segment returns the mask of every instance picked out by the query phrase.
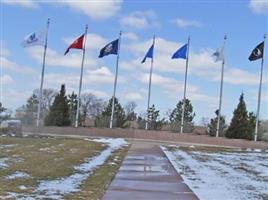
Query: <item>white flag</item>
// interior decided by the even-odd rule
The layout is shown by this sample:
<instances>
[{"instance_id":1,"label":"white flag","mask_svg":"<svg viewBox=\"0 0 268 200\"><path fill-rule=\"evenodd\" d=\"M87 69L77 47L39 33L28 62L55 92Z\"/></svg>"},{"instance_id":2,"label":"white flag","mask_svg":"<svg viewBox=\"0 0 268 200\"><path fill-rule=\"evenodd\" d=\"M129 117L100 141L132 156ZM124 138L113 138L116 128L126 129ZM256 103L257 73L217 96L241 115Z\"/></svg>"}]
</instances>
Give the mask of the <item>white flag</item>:
<instances>
[{"instance_id":1,"label":"white flag","mask_svg":"<svg viewBox=\"0 0 268 200\"><path fill-rule=\"evenodd\" d=\"M39 32L34 32L25 37L21 45L23 46L21 47L26 47L38 45L43 46L45 42L45 39L46 31L37 31Z\"/></svg>"},{"instance_id":2,"label":"white flag","mask_svg":"<svg viewBox=\"0 0 268 200\"><path fill-rule=\"evenodd\" d=\"M215 58L215 62L222 61L224 60L224 48L223 47L218 49L217 49L215 53L213 53L213 55Z\"/></svg>"}]
</instances>

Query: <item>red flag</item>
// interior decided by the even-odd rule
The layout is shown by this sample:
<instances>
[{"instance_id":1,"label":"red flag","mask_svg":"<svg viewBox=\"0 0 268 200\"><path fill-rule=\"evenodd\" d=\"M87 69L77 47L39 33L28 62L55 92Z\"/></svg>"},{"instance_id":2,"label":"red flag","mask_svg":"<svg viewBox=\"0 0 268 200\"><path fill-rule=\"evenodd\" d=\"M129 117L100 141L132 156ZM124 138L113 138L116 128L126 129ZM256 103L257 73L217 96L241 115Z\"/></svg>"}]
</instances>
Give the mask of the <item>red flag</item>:
<instances>
[{"instance_id":1,"label":"red flag","mask_svg":"<svg viewBox=\"0 0 268 200\"><path fill-rule=\"evenodd\" d=\"M84 34L81 36L72 43L67 49L64 54L65 55L68 53L71 48L78 49L83 49Z\"/></svg>"}]
</instances>

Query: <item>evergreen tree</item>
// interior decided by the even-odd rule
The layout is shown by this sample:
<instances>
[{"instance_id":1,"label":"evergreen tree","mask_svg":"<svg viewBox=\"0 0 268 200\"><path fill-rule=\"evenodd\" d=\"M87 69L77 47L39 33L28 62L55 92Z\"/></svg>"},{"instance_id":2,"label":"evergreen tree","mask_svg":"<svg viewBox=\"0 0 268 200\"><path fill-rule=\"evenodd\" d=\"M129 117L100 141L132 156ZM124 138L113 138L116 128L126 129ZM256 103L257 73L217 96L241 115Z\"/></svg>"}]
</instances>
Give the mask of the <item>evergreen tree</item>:
<instances>
[{"instance_id":1,"label":"evergreen tree","mask_svg":"<svg viewBox=\"0 0 268 200\"><path fill-rule=\"evenodd\" d=\"M160 120L159 118L160 116L160 110L156 110L154 103L149 109L148 112L148 128L151 129L156 130L161 129L163 125L165 120L163 119Z\"/></svg>"},{"instance_id":2,"label":"evergreen tree","mask_svg":"<svg viewBox=\"0 0 268 200\"><path fill-rule=\"evenodd\" d=\"M124 127L126 121L126 117L125 112L123 108L119 102L117 98L115 98L114 109L113 127ZM113 98L111 98L108 103L108 104L102 112L101 115L97 116L95 122L96 126L103 126L108 127L112 111L112 106Z\"/></svg>"},{"instance_id":3,"label":"evergreen tree","mask_svg":"<svg viewBox=\"0 0 268 200\"><path fill-rule=\"evenodd\" d=\"M253 134L251 126L252 121L251 123L249 119L249 118L243 93L240 95L239 102L239 103L237 107L234 111L233 113L233 117L230 124L229 128L228 128L226 133L226 137L230 138L245 139L251 139L253 138ZM250 118L252 117L251 115Z\"/></svg>"},{"instance_id":4,"label":"evergreen tree","mask_svg":"<svg viewBox=\"0 0 268 200\"><path fill-rule=\"evenodd\" d=\"M65 84L61 85L61 89L59 93L56 96L50 110L48 115L45 119L45 124L51 126L66 126L70 125L70 118L69 111L68 102L67 98L65 94L66 93L65 88Z\"/></svg>"},{"instance_id":5,"label":"evergreen tree","mask_svg":"<svg viewBox=\"0 0 268 200\"><path fill-rule=\"evenodd\" d=\"M71 95L68 95L68 100L69 112L71 124L74 125L75 123L76 115L78 100L77 96L73 91Z\"/></svg>"},{"instance_id":6,"label":"evergreen tree","mask_svg":"<svg viewBox=\"0 0 268 200\"><path fill-rule=\"evenodd\" d=\"M33 95L28 98L26 106L24 107L25 115L22 119L22 121L23 123L28 125L32 125L34 124L37 117L37 115L38 103L39 103L37 95L33 94L31 94Z\"/></svg>"},{"instance_id":7,"label":"evergreen tree","mask_svg":"<svg viewBox=\"0 0 268 200\"><path fill-rule=\"evenodd\" d=\"M218 111L218 110L215 111L216 117L211 119L210 122L209 126L208 124L209 130L209 135L212 136L216 136L217 125L219 112ZM220 137L224 136L225 132L225 130L227 127L225 123L225 118L222 116L220 116L220 121L219 136L222 136Z\"/></svg>"},{"instance_id":8,"label":"evergreen tree","mask_svg":"<svg viewBox=\"0 0 268 200\"><path fill-rule=\"evenodd\" d=\"M182 117L183 100L182 100L178 102L175 109L172 111L169 117L170 121L173 122L180 122ZM192 122L195 116L195 113L193 111L193 107L190 100L189 99L185 99L185 109L184 118L185 122Z\"/></svg>"}]
</instances>

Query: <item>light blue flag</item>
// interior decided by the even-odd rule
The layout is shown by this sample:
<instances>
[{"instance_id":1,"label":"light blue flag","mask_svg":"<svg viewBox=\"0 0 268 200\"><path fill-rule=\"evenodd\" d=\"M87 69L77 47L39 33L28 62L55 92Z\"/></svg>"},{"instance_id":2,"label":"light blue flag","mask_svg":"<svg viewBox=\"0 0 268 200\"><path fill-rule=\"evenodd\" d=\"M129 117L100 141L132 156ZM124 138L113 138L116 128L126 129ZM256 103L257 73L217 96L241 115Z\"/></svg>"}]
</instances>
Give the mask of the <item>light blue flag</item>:
<instances>
[{"instance_id":1,"label":"light blue flag","mask_svg":"<svg viewBox=\"0 0 268 200\"><path fill-rule=\"evenodd\" d=\"M146 60L146 58L153 58L153 57L154 43L147 52L144 58L141 63L144 63Z\"/></svg>"},{"instance_id":2,"label":"light blue flag","mask_svg":"<svg viewBox=\"0 0 268 200\"><path fill-rule=\"evenodd\" d=\"M185 59L186 59L187 56L187 52L188 44L186 44L179 49L173 54L172 59L180 58Z\"/></svg>"},{"instance_id":3,"label":"light blue flag","mask_svg":"<svg viewBox=\"0 0 268 200\"><path fill-rule=\"evenodd\" d=\"M45 42L45 39L46 31L36 31L38 32L34 32L25 37L21 45L22 45L22 47L36 46L37 45L43 46Z\"/></svg>"}]
</instances>

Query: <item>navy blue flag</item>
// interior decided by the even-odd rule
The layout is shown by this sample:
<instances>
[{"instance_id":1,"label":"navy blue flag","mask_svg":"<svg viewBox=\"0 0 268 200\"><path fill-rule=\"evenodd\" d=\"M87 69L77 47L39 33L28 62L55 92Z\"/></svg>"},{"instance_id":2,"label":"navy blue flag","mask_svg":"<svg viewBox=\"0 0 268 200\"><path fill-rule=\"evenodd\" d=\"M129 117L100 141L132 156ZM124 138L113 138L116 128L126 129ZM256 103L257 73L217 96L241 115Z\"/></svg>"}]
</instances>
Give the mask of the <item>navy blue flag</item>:
<instances>
[{"instance_id":1,"label":"navy blue flag","mask_svg":"<svg viewBox=\"0 0 268 200\"><path fill-rule=\"evenodd\" d=\"M116 40L115 40L111 42L104 47L100 50L99 58L101 58L110 54L118 54L118 47L119 39L118 39Z\"/></svg>"},{"instance_id":2,"label":"navy blue flag","mask_svg":"<svg viewBox=\"0 0 268 200\"><path fill-rule=\"evenodd\" d=\"M146 60L146 58L153 58L153 57L154 43L147 52L144 58L141 63L144 63Z\"/></svg>"},{"instance_id":3,"label":"navy blue flag","mask_svg":"<svg viewBox=\"0 0 268 200\"><path fill-rule=\"evenodd\" d=\"M173 54L172 59L181 58L186 59L187 55L186 56L187 52L188 44L186 44L179 49Z\"/></svg>"}]
</instances>

